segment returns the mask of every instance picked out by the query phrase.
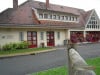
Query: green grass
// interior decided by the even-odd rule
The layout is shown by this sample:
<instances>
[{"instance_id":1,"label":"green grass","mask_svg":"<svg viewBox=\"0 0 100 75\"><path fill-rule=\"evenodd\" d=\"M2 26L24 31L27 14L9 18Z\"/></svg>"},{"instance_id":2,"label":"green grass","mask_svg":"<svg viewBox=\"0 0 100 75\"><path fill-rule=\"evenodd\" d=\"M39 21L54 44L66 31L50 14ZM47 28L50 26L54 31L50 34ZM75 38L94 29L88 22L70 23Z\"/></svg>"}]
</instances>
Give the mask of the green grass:
<instances>
[{"instance_id":1,"label":"green grass","mask_svg":"<svg viewBox=\"0 0 100 75\"><path fill-rule=\"evenodd\" d=\"M34 75L68 75L68 71L66 67L64 66L62 67L60 67L47 70L35 73L31 74ZM94 66L96 67L95 71L96 75L100 75L100 57L98 58L94 58L86 60L89 65Z\"/></svg>"},{"instance_id":2,"label":"green grass","mask_svg":"<svg viewBox=\"0 0 100 75\"><path fill-rule=\"evenodd\" d=\"M51 69L44 71L38 72L31 75L67 75L67 70L65 66L64 67L60 67Z\"/></svg>"},{"instance_id":3,"label":"green grass","mask_svg":"<svg viewBox=\"0 0 100 75\"><path fill-rule=\"evenodd\" d=\"M12 54L21 53L25 53L35 51L39 51L43 50L52 49L50 47L47 47L43 48L37 48L25 49L20 49L14 50L4 51L0 51L0 55L2 55Z\"/></svg>"},{"instance_id":4,"label":"green grass","mask_svg":"<svg viewBox=\"0 0 100 75\"><path fill-rule=\"evenodd\" d=\"M95 68L95 70L94 70L96 74L96 75L100 75L100 57L96 58L88 59L87 62L88 64L94 66Z\"/></svg>"}]
</instances>

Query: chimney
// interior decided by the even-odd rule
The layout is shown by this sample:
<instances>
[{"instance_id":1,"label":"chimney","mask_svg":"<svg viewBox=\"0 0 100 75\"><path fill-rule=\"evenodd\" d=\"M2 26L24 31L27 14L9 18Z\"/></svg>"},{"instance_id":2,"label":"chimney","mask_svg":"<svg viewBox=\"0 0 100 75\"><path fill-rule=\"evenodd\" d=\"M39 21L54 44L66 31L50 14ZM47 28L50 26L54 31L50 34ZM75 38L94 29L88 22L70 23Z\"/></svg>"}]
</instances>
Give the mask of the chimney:
<instances>
[{"instance_id":1,"label":"chimney","mask_svg":"<svg viewBox=\"0 0 100 75\"><path fill-rule=\"evenodd\" d=\"M49 8L49 0L46 0L46 8Z\"/></svg>"},{"instance_id":2,"label":"chimney","mask_svg":"<svg viewBox=\"0 0 100 75\"><path fill-rule=\"evenodd\" d=\"M13 8L16 9L18 8L18 0L13 0Z\"/></svg>"}]
</instances>

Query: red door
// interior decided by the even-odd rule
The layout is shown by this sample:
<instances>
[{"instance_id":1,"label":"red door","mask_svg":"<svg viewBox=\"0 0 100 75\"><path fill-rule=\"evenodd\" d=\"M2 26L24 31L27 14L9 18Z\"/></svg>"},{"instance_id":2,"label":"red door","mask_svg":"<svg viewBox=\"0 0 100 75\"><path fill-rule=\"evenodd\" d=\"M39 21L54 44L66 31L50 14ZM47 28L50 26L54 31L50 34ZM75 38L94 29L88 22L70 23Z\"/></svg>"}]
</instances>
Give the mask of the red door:
<instances>
[{"instance_id":1,"label":"red door","mask_svg":"<svg viewBox=\"0 0 100 75\"><path fill-rule=\"evenodd\" d=\"M37 47L37 32L33 31L28 31L27 34L27 39L29 43L29 48L33 48Z\"/></svg>"},{"instance_id":2,"label":"red door","mask_svg":"<svg viewBox=\"0 0 100 75\"><path fill-rule=\"evenodd\" d=\"M54 32L52 31L47 31L47 46L55 46L54 37Z\"/></svg>"}]
</instances>

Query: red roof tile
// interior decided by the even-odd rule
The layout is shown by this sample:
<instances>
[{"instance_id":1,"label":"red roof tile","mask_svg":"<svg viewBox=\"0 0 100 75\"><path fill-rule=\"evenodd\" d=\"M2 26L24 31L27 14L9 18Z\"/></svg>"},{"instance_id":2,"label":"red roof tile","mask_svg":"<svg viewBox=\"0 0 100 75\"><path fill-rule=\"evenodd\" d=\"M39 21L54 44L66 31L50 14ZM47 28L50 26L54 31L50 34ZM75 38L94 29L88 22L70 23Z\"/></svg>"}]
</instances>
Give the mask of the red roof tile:
<instances>
[{"instance_id":1,"label":"red roof tile","mask_svg":"<svg viewBox=\"0 0 100 75\"><path fill-rule=\"evenodd\" d=\"M84 27L85 24L88 18L87 15L88 17L90 13L88 12L83 11L85 10L69 7L63 6L51 4L50 5L48 9L46 9L46 7L45 3L36 1L27 1L21 5L15 10L12 8L13 9L8 9L1 13L0 16L0 24L13 24L17 25L16 24L22 25L26 24L24 25L29 25L27 24L34 26L39 25L40 27L43 26L43 27L47 25L47 27L54 27L52 26L56 27L60 27L58 28L63 27L63 28L65 27L69 27L67 28L74 27ZM79 17L79 23L68 22L54 21L43 20L39 21L34 12L35 11L31 9L33 8L45 10L55 11L60 12L71 13L69 14L78 15Z\"/></svg>"}]
</instances>

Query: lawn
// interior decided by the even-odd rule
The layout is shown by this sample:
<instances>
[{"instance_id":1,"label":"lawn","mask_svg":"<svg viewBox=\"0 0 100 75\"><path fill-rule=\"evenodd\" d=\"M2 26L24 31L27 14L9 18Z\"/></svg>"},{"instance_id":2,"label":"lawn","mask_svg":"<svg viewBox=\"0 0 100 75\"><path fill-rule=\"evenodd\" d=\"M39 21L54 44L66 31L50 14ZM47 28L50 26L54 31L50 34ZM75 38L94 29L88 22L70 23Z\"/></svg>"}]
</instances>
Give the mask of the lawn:
<instances>
[{"instance_id":1,"label":"lawn","mask_svg":"<svg viewBox=\"0 0 100 75\"><path fill-rule=\"evenodd\" d=\"M55 68L43 71L31 74L34 75L67 75L67 68L64 66L56 68Z\"/></svg>"},{"instance_id":2,"label":"lawn","mask_svg":"<svg viewBox=\"0 0 100 75\"><path fill-rule=\"evenodd\" d=\"M68 75L67 71L68 73L68 71L66 67L64 66L56 68L55 68L43 71L31 74L32 75ZM96 75L100 75L100 57L96 58L88 59L86 60L89 65L97 67L95 69L95 71Z\"/></svg>"},{"instance_id":3,"label":"lawn","mask_svg":"<svg viewBox=\"0 0 100 75\"><path fill-rule=\"evenodd\" d=\"M96 75L100 75L100 57L97 58L89 59L87 61L88 64L94 66L95 67L95 71Z\"/></svg>"},{"instance_id":4,"label":"lawn","mask_svg":"<svg viewBox=\"0 0 100 75\"><path fill-rule=\"evenodd\" d=\"M25 53L29 52L38 51L44 50L51 49L50 47L47 47L43 48L37 48L25 49L20 49L14 50L4 51L0 51L0 55L2 55L12 54L21 53Z\"/></svg>"}]
</instances>

